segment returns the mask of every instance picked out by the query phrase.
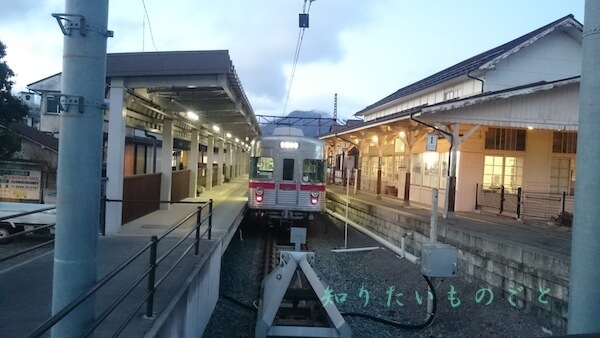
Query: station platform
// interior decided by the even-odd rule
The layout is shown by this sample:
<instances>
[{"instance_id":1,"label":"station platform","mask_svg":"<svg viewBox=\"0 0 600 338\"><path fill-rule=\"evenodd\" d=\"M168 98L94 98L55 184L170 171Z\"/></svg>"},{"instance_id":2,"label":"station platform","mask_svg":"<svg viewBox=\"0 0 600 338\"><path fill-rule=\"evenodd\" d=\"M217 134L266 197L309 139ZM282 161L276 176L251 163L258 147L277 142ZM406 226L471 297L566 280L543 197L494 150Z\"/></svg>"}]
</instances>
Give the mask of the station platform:
<instances>
[{"instance_id":1,"label":"station platform","mask_svg":"<svg viewBox=\"0 0 600 338\"><path fill-rule=\"evenodd\" d=\"M561 228L541 225L537 223L526 223L512 217L483 213L474 211L470 212L459 211L451 218L443 219L443 212L438 212L438 224L444 225L470 232L483 236L513 243L518 246L525 247L564 259L569 259L571 250L571 231ZM410 206L405 206L403 199L382 195L378 200L376 194L368 191L359 191L355 195L351 189L348 193L343 185L328 185L326 190L344 198L347 194L350 199L360 201L380 207L392 209L413 218L429 221L431 216L431 206L411 202ZM440 201L439 206L443 205L443 201Z\"/></svg>"},{"instance_id":2,"label":"station platform","mask_svg":"<svg viewBox=\"0 0 600 338\"><path fill-rule=\"evenodd\" d=\"M184 263L159 287L155 296L155 308L158 313L154 320L149 320L137 315L121 336L166 335L161 329L168 320L168 313L182 311L176 301L185 301L189 295L188 288L192 283L207 284L203 292L203 303L198 305L198 316L207 322L212 312L211 304L216 304L218 297L220 259L232 238L246 210L247 192L247 177L241 177L205 191L198 198L185 200L199 203L213 199L213 223L212 240L201 241L199 256L186 257ZM42 255L8 268L0 265L0 337L24 337L51 316L53 250ZM457 212L454 218L444 219L440 213L438 219L440 225L495 239L566 260L570 260L571 233L554 228L525 223L508 217L471 212ZM98 237L98 280L126 260L148 243L151 236L159 235L197 208L196 204L172 204L168 210L159 210L122 226L118 234ZM426 221L430 219L430 206L414 204L406 207L401 199L382 195L380 200L374 193L360 191L356 194L348 193L350 200L374 205L380 208L387 208L403 214L410 218ZM121 276L99 292L96 298L97 313L101 312L113 299L147 268L147 254L130 269L124 270ZM112 335L126 314L135 307L145 292L145 280L133 292L131 301L127 300L96 331L97 336ZM164 247L159 248L159 255L178 241L183 232L190 229L191 221L164 239ZM340 185L328 185L327 191L342 198L346 196L346 189ZM209 281L190 278L205 275L217 276ZM176 337L180 331L169 331ZM164 265L168 267L172 261L166 260ZM213 266L207 271L206 266ZM143 308L137 312L143 313Z\"/></svg>"},{"instance_id":3,"label":"station platform","mask_svg":"<svg viewBox=\"0 0 600 338\"><path fill-rule=\"evenodd\" d=\"M455 276L470 283L488 288L501 297L509 299L515 290L524 291L517 298L518 306L534 312L539 318L565 330L567 322L570 280L570 257L572 237L570 228L535 223L531 224L511 217L474 212L456 212L445 220L439 207L443 202L438 204L437 225L437 248L444 250L456 250ZM431 206L412 203L406 207L402 199L385 195L378 196L367 191L347 192L342 185L328 185L327 190L328 213L344 222L348 213L348 222L365 232L369 232L380 237L383 244L398 252L404 241L408 253L416 257L423 257L425 245L432 249L430 236L431 222ZM535 295L539 295L541 290L547 290L547 300L539 302Z\"/></svg>"},{"instance_id":4,"label":"station platform","mask_svg":"<svg viewBox=\"0 0 600 338\"><path fill-rule=\"evenodd\" d=\"M198 257L188 254L184 260L158 288L155 294L154 308L157 316L154 320L149 320L140 315L145 309L145 305L141 308L121 336L137 337L161 333L156 323L164 325L168 320L166 312L180 310L176 301L186 301L189 286L194 283L205 284L206 303L202 304L199 316L208 320L212 312L209 304L217 301L221 257L244 215L246 209L247 177L242 177L205 191L197 198L185 200L193 202L204 202L213 199L212 240L201 240ZM9 267L2 265L0 269L0 337L25 337L51 316L53 269L53 249L42 255ZM97 254L98 280L117 267L145 246L153 235L160 235L199 206L195 204L172 204L168 210L159 210L123 225L118 234L99 236ZM97 314L101 312L148 268L148 254L144 254L110 283L98 291L96 298ZM129 312L136 307L146 292L145 278L126 300L98 328L95 332L98 337L112 336ZM158 256L170 249L192 225L190 221L161 241L158 250ZM162 262L157 274L168 269L181 254L184 248L178 248ZM207 279L205 275L212 275L212 279Z\"/></svg>"}]
</instances>

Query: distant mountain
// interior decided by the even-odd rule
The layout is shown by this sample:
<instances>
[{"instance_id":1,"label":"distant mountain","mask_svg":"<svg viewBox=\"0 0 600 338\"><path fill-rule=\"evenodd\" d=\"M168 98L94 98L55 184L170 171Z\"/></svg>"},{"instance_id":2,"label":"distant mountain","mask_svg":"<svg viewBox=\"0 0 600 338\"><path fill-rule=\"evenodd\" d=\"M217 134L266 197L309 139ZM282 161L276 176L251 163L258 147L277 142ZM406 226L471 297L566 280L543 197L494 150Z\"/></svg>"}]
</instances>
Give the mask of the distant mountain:
<instances>
[{"instance_id":1,"label":"distant mountain","mask_svg":"<svg viewBox=\"0 0 600 338\"><path fill-rule=\"evenodd\" d=\"M303 130L305 136L315 137L321 134L327 133L333 123L333 118L327 113L313 110L311 111L293 111L285 117L272 119L271 123L267 123L261 124L261 130L264 135L270 135L277 126L290 126Z\"/></svg>"}]
</instances>

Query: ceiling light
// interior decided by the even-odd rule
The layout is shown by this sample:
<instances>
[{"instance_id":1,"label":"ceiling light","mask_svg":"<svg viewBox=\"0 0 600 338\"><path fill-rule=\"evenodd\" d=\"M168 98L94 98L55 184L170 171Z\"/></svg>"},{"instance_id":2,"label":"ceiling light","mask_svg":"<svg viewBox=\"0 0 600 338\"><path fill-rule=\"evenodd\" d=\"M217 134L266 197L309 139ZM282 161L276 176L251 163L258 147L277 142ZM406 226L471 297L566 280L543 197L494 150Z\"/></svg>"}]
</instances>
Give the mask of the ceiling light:
<instances>
[{"instance_id":1,"label":"ceiling light","mask_svg":"<svg viewBox=\"0 0 600 338\"><path fill-rule=\"evenodd\" d=\"M239 138L235 138L235 142L238 143L239 142Z\"/></svg>"},{"instance_id":2,"label":"ceiling light","mask_svg":"<svg viewBox=\"0 0 600 338\"><path fill-rule=\"evenodd\" d=\"M220 127L216 125L213 125L212 127L215 132L219 132L220 131Z\"/></svg>"},{"instance_id":3,"label":"ceiling light","mask_svg":"<svg viewBox=\"0 0 600 338\"><path fill-rule=\"evenodd\" d=\"M406 133L404 131L400 131L399 134L400 137L402 138L406 137Z\"/></svg>"},{"instance_id":4,"label":"ceiling light","mask_svg":"<svg viewBox=\"0 0 600 338\"><path fill-rule=\"evenodd\" d=\"M373 135L372 137L372 141L376 143L378 142L378 136L377 135Z\"/></svg>"},{"instance_id":5,"label":"ceiling light","mask_svg":"<svg viewBox=\"0 0 600 338\"><path fill-rule=\"evenodd\" d=\"M190 111L188 111L186 115L188 119L196 121L199 120L199 116L195 113Z\"/></svg>"},{"instance_id":6,"label":"ceiling light","mask_svg":"<svg viewBox=\"0 0 600 338\"><path fill-rule=\"evenodd\" d=\"M232 136L231 133L227 132L229 133L226 133L226 137L229 138L233 137Z\"/></svg>"}]
</instances>

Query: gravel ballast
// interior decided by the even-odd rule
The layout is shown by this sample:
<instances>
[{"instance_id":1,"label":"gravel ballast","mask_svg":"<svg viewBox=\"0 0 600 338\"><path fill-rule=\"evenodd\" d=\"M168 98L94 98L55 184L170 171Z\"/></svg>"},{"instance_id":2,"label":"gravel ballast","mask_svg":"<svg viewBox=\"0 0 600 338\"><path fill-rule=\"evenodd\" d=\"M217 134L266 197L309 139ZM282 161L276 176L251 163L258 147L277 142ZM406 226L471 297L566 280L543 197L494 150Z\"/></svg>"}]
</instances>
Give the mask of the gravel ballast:
<instances>
[{"instance_id":1,"label":"gravel ballast","mask_svg":"<svg viewBox=\"0 0 600 338\"><path fill-rule=\"evenodd\" d=\"M337 253L330 251L344 246L344 224L320 214L308 229L308 248L316 254L315 265L324 281L332 291L330 301L335 302L341 313L360 313L405 324L420 324L426 320L427 285L420 272L420 267L400 258L394 253L384 248L370 251ZM507 298L484 290L487 286L468 283L456 277L440 282L439 278L434 280L437 297L437 311L432 326L418 330L409 330L397 328L364 318L345 316L354 337L528 337L566 334L562 330L542 320L528 310L512 306ZM259 294L262 251L261 232L251 229L246 221L242 227L243 241L236 235L223 257L221 279L221 296L226 295L248 305L256 302ZM253 337L256 313L221 297L203 337ZM358 248L380 246L377 242L349 227L348 236L348 248Z\"/></svg>"}]
</instances>

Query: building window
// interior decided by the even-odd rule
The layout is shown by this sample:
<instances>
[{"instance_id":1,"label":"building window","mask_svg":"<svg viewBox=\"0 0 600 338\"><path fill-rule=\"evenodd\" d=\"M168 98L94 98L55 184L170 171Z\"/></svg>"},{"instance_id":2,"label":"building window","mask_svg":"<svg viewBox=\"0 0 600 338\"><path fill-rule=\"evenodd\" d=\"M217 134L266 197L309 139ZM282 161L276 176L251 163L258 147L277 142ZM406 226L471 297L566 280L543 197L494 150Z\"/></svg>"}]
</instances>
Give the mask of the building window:
<instances>
[{"instance_id":1,"label":"building window","mask_svg":"<svg viewBox=\"0 0 600 338\"><path fill-rule=\"evenodd\" d=\"M503 186L506 192L511 193L516 193L518 188L522 186L523 168L523 159L518 157L504 156L485 156L484 161L483 189L490 190L500 190Z\"/></svg>"},{"instance_id":2,"label":"building window","mask_svg":"<svg viewBox=\"0 0 600 338\"><path fill-rule=\"evenodd\" d=\"M46 99L46 113L49 114L58 114L59 112L59 97L57 96L47 96Z\"/></svg>"},{"instance_id":3,"label":"building window","mask_svg":"<svg viewBox=\"0 0 600 338\"><path fill-rule=\"evenodd\" d=\"M576 154L577 148L577 133L573 132L554 132L553 135L553 150L552 148L553 153Z\"/></svg>"},{"instance_id":4,"label":"building window","mask_svg":"<svg viewBox=\"0 0 600 338\"><path fill-rule=\"evenodd\" d=\"M489 128L486 134L485 145L485 149L492 150L500 150L521 151L525 151L526 137L526 130L515 129L499 128Z\"/></svg>"},{"instance_id":5,"label":"building window","mask_svg":"<svg viewBox=\"0 0 600 338\"><path fill-rule=\"evenodd\" d=\"M368 156L362 156L361 159L361 168L360 166L361 172L361 176L368 177L369 177L369 173L368 171L369 165L369 161L370 157Z\"/></svg>"},{"instance_id":6,"label":"building window","mask_svg":"<svg viewBox=\"0 0 600 338\"><path fill-rule=\"evenodd\" d=\"M422 184L422 173L421 169L422 163L422 154L413 154L411 158L411 184L420 185Z\"/></svg>"},{"instance_id":7,"label":"building window","mask_svg":"<svg viewBox=\"0 0 600 338\"><path fill-rule=\"evenodd\" d=\"M439 187L440 181L440 170L439 153L435 152L424 152L423 155L423 186L435 188Z\"/></svg>"},{"instance_id":8,"label":"building window","mask_svg":"<svg viewBox=\"0 0 600 338\"><path fill-rule=\"evenodd\" d=\"M561 193L565 192L570 195L574 195L575 181L575 160L568 158L553 158L551 167L550 188L550 193L563 194Z\"/></svg>"},{"instance_id":9,"label":"building window","mask_svg":"<svg viewBox=\"0 0 600 338\"><path fill-rule=\"evenodd\" d=\"M383 156L382 159L382 169L384 177L389 180L393 180L397 169L395 168L394 167L394 156Z\"/></svg>"},{"instance_id":10,"label":"building window","mask_svg":"<svg viewBox=\"0 0 600 338\"><path fill-rule=\"evenodd\" d=\"M441 172L440 173L440 188L442 189L446 189L448 170L449 152L443 152L445 153L440 153Z\"/></svg>"},{"instance_id":11,"label":"building window","mask_svg":"<svg viewBox=\"0 0 600 338\"><path fill-rule=\"evenodd\" d=\"M458 98L462 95L462 89L456 89L454 90L448 90L443 93L443 99L444 101L453 99Z\"/></svg>"}]
</instances>

